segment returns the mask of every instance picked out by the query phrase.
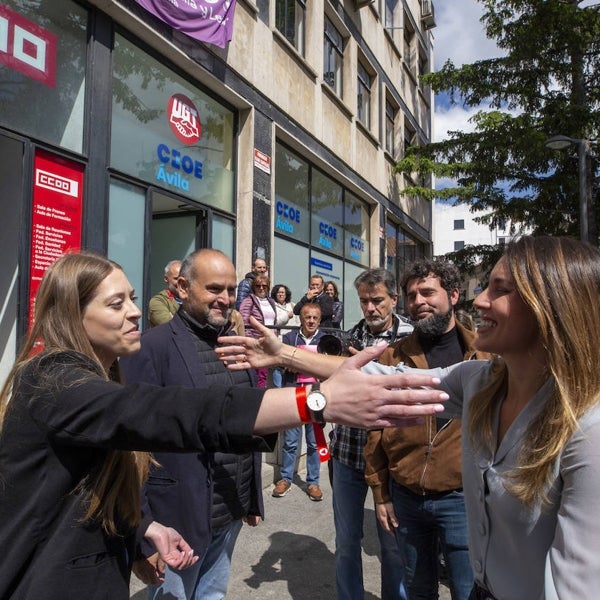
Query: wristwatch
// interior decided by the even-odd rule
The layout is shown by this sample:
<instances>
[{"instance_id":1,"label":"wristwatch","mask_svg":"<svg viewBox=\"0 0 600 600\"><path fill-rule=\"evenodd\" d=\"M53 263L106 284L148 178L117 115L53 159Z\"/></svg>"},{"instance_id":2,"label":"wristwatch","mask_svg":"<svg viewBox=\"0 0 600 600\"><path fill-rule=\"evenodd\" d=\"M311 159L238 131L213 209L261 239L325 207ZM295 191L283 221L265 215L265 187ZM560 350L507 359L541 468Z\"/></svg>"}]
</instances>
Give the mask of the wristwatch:
<instances>
[{"instance_id":1,"label":"wristwatch","mask_svg":"<svg viewBox=\"0 0 600 600\"><path fill-rule=\"evenodd\" d=\"M306 405L310 412L312 421L321 424L325 424L323 412L327 404L327 400L324 394L320 389L320 383L316 382L312 384L312 387L306 399Z\"/></svg>"}]
</instances>

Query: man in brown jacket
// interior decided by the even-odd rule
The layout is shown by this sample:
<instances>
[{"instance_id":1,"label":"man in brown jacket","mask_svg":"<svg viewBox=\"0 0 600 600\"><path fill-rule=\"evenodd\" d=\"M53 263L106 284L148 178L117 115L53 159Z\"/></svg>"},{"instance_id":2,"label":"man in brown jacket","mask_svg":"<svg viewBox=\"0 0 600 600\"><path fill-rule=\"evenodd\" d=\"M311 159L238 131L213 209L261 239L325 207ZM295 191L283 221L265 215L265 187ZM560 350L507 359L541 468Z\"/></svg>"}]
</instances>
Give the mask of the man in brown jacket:
<instances>
[{"instance_id":1,"label":"man in brown jacket","mask_svg":"<svg viewBox=\"0 0 600 600\"><path fill-rule=\"evenodd\" d=\"M467 600L474 582L468 556L466 517L462 489L461 464L461 425L459 421L430 416L419 426L369 431L365 452L366 466L365 477L373 492L378 519L383 527L396 537L399 545L406 555L406 580L410 600L438 600L438 550L444 554L452 600ZM412 264L404 275L402 287L407 299L407 309L416 327L411 335L390 346L379 359L382 364L396 365L401 362L419 368L445 367L472 358L489 358L488 354L475 352L472 347L476 334L455 321L454 310L460 295L460 274L455 266L445 261L423 259Z\"/></svg>"}]
</instances>

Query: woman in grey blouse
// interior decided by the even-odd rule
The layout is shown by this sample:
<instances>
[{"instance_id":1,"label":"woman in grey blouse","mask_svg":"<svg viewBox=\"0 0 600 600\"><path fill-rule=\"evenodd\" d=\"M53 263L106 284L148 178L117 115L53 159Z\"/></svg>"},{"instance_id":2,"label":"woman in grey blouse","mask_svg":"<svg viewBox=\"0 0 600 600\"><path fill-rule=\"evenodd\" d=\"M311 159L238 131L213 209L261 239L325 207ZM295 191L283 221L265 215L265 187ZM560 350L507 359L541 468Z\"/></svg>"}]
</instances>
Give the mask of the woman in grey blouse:
<instances>
[{"instance_id":1,"label":"woman in grey blouse","mask_svg":"<svg viewBox=\"0 0 600 600\"><path fill-rule=\"evenodd\" d=\"M476 349L499 355L494 361L468 361L434 373L442 378L441 386L450 396L445 412L463 418L463 482L468 515L470 552L476 583L470 599L525 600L588 600L600 596L600 519L594 513L600 497L600 326L600 252L592 246L569 238L524 237L509 244L490 275L489 286L473 301L481 318ZM295 355L265 338L247 348L253 363L275 361L324 377L335 367L335 357ZM409 370L401 364L391 368L372 362L363 368L374 374Z\"/></svg>"}]
</instances>

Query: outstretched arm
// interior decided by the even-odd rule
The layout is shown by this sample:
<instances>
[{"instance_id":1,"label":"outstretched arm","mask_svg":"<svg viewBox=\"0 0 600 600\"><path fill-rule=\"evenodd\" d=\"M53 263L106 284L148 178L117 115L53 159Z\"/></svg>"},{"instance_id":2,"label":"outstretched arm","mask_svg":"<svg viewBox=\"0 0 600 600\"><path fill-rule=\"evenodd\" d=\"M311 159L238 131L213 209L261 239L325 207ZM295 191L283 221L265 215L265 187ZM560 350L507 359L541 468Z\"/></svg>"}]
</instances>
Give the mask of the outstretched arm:
<instances>
[{"instance_id":1,"label":"outstretched arm","mask_svg":"<svg viewBox=\"0 0 600 600\"><path fill-rule=\"evenodd\" d=\"M249 320L253 328L261 333L260 338L253 338L238 336L221 337L218 341L222 346L216 348L215 351L231 370L242 370L250 368L255 368L281 366L293 371L306 373L320 379L326 379L341 365L344 359L336 356L319 354L281 343L273 330L265 327L251 316Z\"/></svg>"},{"instance_id":2,"label":"outstretched arm","mask_svg":"<svg viewBox=\"0 0 600 600\"><path fill-rule=\"evenodd\" d=\"M414 373L408 374L368 374L361 371L362 366L380 355L386 346L371 346L355 356L342 361L339 367L320 386L327 399L324 417L326 421L355 427L376 428L413 424L417 418L443 411L442 402L448 398L448 394L432 388L439 384L439 380L431 376ZM255 424L255 433L268 433L300 425L294 387L266 390Z\"/></svg>"}]
</instances>

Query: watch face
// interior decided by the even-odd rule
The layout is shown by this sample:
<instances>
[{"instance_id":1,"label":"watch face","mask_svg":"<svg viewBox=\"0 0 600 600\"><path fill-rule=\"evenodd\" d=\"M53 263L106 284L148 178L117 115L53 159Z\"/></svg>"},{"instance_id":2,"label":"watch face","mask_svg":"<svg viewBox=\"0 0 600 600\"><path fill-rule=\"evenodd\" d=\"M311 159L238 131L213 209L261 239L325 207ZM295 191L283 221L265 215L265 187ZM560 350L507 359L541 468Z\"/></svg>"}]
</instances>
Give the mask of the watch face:
<instances>
[{"instance_id":1,"label":"watch face","mask_svg":"<svg viewBox=\"0 0 600 600\"><path fill-rule=\"evenodd\" d=\"M310 392L307 397L307 405L310 410L315 411L321 411L325 408L327 403L324 394L319 391Z\"/></svg>"}]
</instances>

